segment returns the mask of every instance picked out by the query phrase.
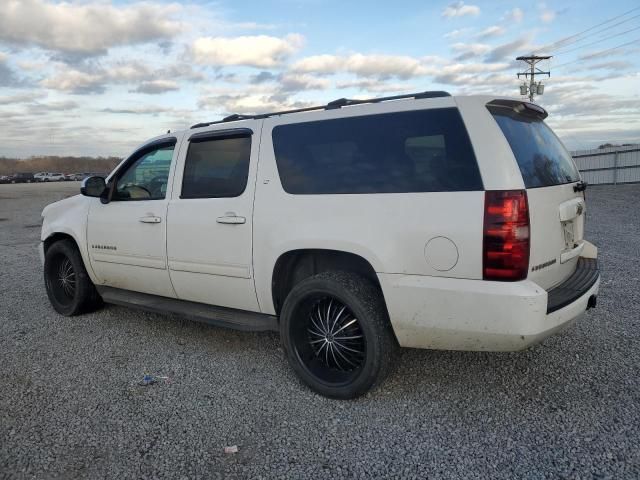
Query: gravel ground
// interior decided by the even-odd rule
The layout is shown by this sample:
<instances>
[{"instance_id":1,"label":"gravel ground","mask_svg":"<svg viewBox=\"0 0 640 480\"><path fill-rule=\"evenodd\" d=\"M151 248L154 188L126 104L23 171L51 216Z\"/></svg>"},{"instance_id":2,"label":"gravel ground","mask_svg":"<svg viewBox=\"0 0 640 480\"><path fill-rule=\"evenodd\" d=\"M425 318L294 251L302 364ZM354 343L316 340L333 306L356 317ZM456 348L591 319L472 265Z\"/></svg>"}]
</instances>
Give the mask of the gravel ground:
<instances>
[{"instance_id":1,"label":"gravel ground","mask_svg":"<svg viewBox=\"0 0 640 480\"><path fill-rule=\"evenodd\" d=\"M587 313L574 327L525 352L500 354L406 350L396 372L379 389L356 401L334 401L315 395L300 384L286 364L276 334L228 331L171 317L111 306L93 314L68 319L55 314L46 298L36 246L39 239L40 211L45 204L77 191L78 184L0 185L0 478L373 478L640 478L640 390L638 370L640 363L640 241L639 185L589 187L587 237L599 246L602 277L598 308ZM169 377L153 386L138 386L145 373ZM224 455L224 446L239 445L238 454Z\"/></svg>"}]
</instances>

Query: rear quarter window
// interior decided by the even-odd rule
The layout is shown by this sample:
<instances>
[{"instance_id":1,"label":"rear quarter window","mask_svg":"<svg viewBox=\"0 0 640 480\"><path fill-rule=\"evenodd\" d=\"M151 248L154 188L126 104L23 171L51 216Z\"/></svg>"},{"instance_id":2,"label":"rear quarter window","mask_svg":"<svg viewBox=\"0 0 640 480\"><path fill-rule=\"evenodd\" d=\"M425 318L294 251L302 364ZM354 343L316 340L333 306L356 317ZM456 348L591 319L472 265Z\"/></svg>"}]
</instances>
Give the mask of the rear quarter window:
<instances>
[{"instance_id":1,"label":"rear quarter window","mask_svg":"<svg viewBox=\"0 0 640 480\"><path fill-rule=\"evenodd\" d=\"M346 194L463 191L483 190L483 186L477 164L465 126L456 107L363 116L275 126L272 133L275 157L283 189L290 194Z\"/></svg>"},{"instance_id":2,"label":"rear quarter window","mask_svg":"<svg viewBox=\"0 0 640 480\"><path fill-rule=\"evenodd\" d=\"M498 107L490 107L489 109L509 144L517 161L526 188L544 187L580 181L579 173L571 156L558 138L542 119L529 116L516 114L512 108Z\"/></svg>"}]
</instances>

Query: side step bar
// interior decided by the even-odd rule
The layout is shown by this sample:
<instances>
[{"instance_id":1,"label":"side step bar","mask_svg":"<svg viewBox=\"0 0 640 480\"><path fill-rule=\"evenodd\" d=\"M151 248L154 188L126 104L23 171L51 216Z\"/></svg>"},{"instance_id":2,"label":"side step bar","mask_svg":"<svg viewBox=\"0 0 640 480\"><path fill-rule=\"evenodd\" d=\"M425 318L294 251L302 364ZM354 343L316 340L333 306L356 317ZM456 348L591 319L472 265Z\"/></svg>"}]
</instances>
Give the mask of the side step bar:
<instances>
[{"instance_id":1,"label":"side step bar","mask_svg":"<svg viewBox=\"0 0 640 480\"><path fill-rule=\"evenodd\" d=\"M278 331L278 320L276 316L240 310L175 299L103 286L95 286L105 302L118 305L135 308L162 314L173 313L195 321L202 322L216 326L245 331Z\"/></svg>"}]
</instances>

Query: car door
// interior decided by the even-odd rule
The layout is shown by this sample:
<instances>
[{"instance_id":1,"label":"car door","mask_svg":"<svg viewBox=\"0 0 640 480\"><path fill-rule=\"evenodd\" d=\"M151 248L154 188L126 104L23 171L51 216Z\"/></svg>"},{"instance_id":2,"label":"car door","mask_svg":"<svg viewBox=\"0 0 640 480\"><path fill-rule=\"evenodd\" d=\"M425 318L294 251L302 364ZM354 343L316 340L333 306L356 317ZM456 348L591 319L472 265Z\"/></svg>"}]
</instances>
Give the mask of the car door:
<instances>
[{"instance_id":1,"label":"car door","mask_svg":"<svg viewBox=\"0 0 640 480\"><path fill-rule=\"evenodd\" d=\"M148 144L137 151L108 179L109 197L107 204L97 198L90 206L88 221L88 249L92 268L101 281L102 285L169 297L176 297L168 273L166 255L166 218L170 181L173 171L173 160L176 155L177 137L165 137Z\"/></svg>"},{"instance_id":2,"label":"car door","mask_svg":"<svg viewBox=\"0 0 640 480\"><path fill-rule=\"evenodd\" d=\"M252 215L261 121L252 120L233 123L233 127L223 124L194 132L189 136L185 135L176 169L172 198L168 205L167 226L167 251L170 276L178 298L191 301L251 311L259 311L253 279L252 250Z\"/></svg>"}]
</instances>

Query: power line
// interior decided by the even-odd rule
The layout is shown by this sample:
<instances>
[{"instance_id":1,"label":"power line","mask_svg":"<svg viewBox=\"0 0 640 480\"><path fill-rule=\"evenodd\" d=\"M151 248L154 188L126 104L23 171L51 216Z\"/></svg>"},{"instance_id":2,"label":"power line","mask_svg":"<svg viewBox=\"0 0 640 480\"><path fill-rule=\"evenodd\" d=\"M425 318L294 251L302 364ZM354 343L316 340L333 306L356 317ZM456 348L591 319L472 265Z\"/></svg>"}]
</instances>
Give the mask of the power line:
<instances>
[{"instance_id":1,"label":"power line","mask_svg":"<svg viewBox=\"0 0 640 480\"><path fill-rule=\"evenodd\" d=\"M606 27L590 34L580 39L574 41L562 47L563 48L570 45L575 43L579 43L590 38L591 36L596 35L616 27L620 25L628 22L636 18L640 17L640 14L639 14L622 21Z\"/></svg>"},{"instance_id":2,"label":"power line","mask_svg":"<svg viewBox=\"0 0 640 480\"><path fill-rule=\"evenodd\" d=\"M633 31L640 29L640 26L633 28L617 34L602 38L596 41L567 50L561 51L555 53L556 56L562 54L572 52L590 46L615 38Z\"/></svg>"},{"instance_id":3,"label":"power line","mask_svg":"<svg viewBox=\"0 0 640 480\"><path fill-rule=\"evenodd\" d=\"M611 22L627 15L635 11L640 10L640 7L636 7L628 11L604 21L589 28L573 35L566 37L550 44L548 44L540 48L539 50L549 49L564 46L566 46L581 40L570 41L570 40L581 36L585 33L589 32L601 26Z\"/></svg>"},{"instance_id":4,"label":"power line","mask_svg":"<svg viewBox=\"0 0 640 480\"><path fill-rule=\"evenodd\" d=\"M581 61L587 60L591 58L598 57L605 54L610 52L638 42L640 42L640 37L631 41L617 46L612 48L590 54L579 58L575 60L558 65L553 68L558 68Z\"/></svg>"}]
</instances>

